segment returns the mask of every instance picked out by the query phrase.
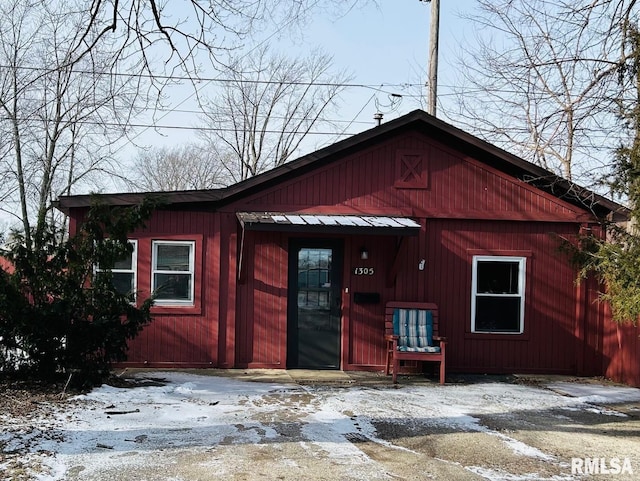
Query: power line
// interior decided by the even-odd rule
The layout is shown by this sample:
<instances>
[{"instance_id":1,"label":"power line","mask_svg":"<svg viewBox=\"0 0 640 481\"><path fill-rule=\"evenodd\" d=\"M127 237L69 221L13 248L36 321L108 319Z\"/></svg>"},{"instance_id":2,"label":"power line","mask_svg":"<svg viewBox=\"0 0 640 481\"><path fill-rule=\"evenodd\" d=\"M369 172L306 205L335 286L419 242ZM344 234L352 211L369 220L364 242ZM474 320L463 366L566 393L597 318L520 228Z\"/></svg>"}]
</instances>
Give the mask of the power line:
<instances>
[{"instance_id":1,"label":"power line","mask_svg":"<svg viewBox=\"0 0 640 481\"><path fill-rule=\"evenodd\" d=\"M251 79L241 79L214 77L203 77L151 74L147 73L140 73L132 74L117 72L104 72L104 76L143 78L157 80L180 81L215 83L242 83L264 85L292 85L301 86L334 87L361 88L374 90L382 93L391 94L394 92L386 91L383 87L391 88L414 87L421 86L421 84L396 83L369 84L341 82L288 81ZM54 73L59 69L48 69L45 67L17 66L5 65L0 64L0 69L19 69ZM77 70L76 73L83 75L88 75L94 77L101 74L91 71Z\"/></svg>"},{"instance_id":2,"label":"power line","mask_svg":"<svg viewBox=\"0 0 640 481\"><path fill-rule=\"evenodd\" d=\"M345 131L354 123L356 118L360 115L375 96L375 94L373 94L365 103L355 116L353 118L342 131L342 132L336 134L336 138L342 135L345 135Z\"/></svg>"},{"instance_id":3,"label":"power line","mask_svg":"<svg viewBox=\"0 0 640 481\"><path fill-rule=\"evenodd\" d=\"M165 130L191 130L211 132L240 132L240 130L234 128L212 127L192 127L173 125L162 125L154 124L132 123L121 124L114 122L101 122L86 120L79 120L74 123L85 125L93 125L118 128L128 127L135 128L149 128ZM309 135L327 135L348 136L355 135L355 133L348 133L344 131L340 133L324 131L320 131L292 130L288 131L276 130L264 130L265 133L301 134L305 133ZM20 122L26 122L32 119L16 119ZM7 117L0 117L0 120L14 120ZM36 122L42 122L39 118Z\"/></svg>"},{"instance_id":4,"label":"power line","mask_svg":"<svg viewBox=\"0 0 640 481\"><path fill-rule=\"evenodd\" d=\"M162 113L174 113L197 114L204 114L203 110L184 109L162 108L153 108L153 110ZM331 119L325 118L322 122L340 124L340 123L355 124L361 124L370 125L373 123L370 121L362 121L338 119ZM281 120L289 119L294 120L308 120L307 118L299 117L287 117L276 115L269 115L269 117L274 119ZM258 114L258 118L264 118L268 115L264 114L262 115Z\"/></svg>"}]
</instances>

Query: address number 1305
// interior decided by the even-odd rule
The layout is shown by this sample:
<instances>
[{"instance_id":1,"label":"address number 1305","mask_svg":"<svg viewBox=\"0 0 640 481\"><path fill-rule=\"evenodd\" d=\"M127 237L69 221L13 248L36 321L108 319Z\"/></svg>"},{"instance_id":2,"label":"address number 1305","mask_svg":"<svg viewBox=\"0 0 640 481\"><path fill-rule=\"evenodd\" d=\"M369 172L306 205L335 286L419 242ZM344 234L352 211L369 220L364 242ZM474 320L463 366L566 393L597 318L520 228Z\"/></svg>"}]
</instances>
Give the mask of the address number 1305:
<instances>
[{"instance_id":1,"label":"address number 1305","mask_svg":"<svg viewBox=\"0 0 640 481\"><path fill-rule=\"evenodd\" d=\"M372 267L355 267L353 271L354 275L363 276L369 276L374 275L374 268Z\"/></svg>"}]
</instances>

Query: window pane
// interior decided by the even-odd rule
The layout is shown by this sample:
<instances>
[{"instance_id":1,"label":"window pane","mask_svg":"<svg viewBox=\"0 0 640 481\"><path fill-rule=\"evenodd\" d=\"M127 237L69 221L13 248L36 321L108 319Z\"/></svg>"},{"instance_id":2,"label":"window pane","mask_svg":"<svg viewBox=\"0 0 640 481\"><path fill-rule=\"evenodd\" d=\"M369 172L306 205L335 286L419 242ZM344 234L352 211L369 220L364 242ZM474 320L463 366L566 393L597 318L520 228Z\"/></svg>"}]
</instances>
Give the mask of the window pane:
<instances>
[{"instance_id":1,"label":"window pane","mask_svg":"<svg viewBox=\"0 0 640 481\"><path fill-rule=\"evenodd\" d=\"M156 259L156 270L179 271L190 271L189 265L190 255L190 245L185 245L157 244Z\"/></svg>"},{"instance_id":2,"label":"window pane","mask_svg":"<svg viewBox=\"0 0 640 481\"><path fill-rule=\"evenodd\" d=\"M310 249L308 254L309 264L310 268L314 269L318 267L319 266L320 258L320 253L318 250L314 249Z\"/></svg>"},{"instance_id":3,"label":"window pane","mask_svg":"<svg viewBox=\"0 0 640 481\"><path fill-rule=\"evenodd\" d=\"M308 276L308 287L311 288L318 288L319 286L319 271L316 269L314 269L309 271Z\"/></svg>"},{"instance_id":4,"label":"window pane","mask_svg":"<svg viewBox=\"0 0 640 481\"><path fill-rule=\"evenodd\" d=\"M132 270L132 262L133 252L132 252L120 260L116 261L113 268L116 269Z\"/></svg>"},{"instance_id":5,"label":"window pane","mask_svg":"<svg viewBox=\"0 0 640 481\"><path fill-rule=\"evenodd\" d=\"M112 275L112 279L113 285L116 291L122 294L126 295L132 293L134 290L134 277L133 273L115 273L115 271Z\"/></svg>"},{"instance_id":6,"label":"window pane","mask_svg":"<svg viewBox=\"0 0 640 481\"><path fill-rule=\"evenodd\" d=\"M477 293L484 293L518 294L519 262L505 262L479 261L477 264Z\"/></svg>"},{"instance_id":7,"label":"window pane","mask_svg":"<svg viewBox=\"0 0 640 481\"><path fill-rule=\"evenodd\" d=\"M327 270L322 270L320 273L320 285L323 287L328 287L330 286L329 279L329 271Z\"/></svg>"},{"instance_id":8,"label":"window pane","mask_svg":"<svg viewBox=\"0 0 640 481\"><path fill-rule=\"evenodd\" d=\"M308 286L307 275L307 271L305 270L303 271L299 271L298 274L298 287L302 287L303 288Z\"/></svg>"},{"instance_id":9,"label":"window pane","mask_svg":"<svg viewBox=\"0 0 640 481\"><path fill-rule=\"evenodd\" d=\"M328 269L330 265L331 259L330 260L331 250L327 249L322 249L321 251L320 249L319 267L323 269Z\"/></svg>"},{"instance_id":10,"label":"window pane","mask_svg":"<svg viewBox=\"0 0 640 481\"><path fill-rule=\"evenodd\" d=\"M475 331L498 332L520 332L520 323L521 301L520 297L504 297L476 296L476 310Z\"/></svg>"},{"instance_id":11,"label":"window pane","mask_svg":"<svg viewBox=\"0 0 640 481\"><path fill-rule=\"evenodd\" d=\"M324 309L329 309L329 291L319 292L319 307L326 308Z\"/></svg>"},{"instance_id":12,"label":"window pane","mask_svg":"<svg viewBox=\"0 0 640 481\"><path fill-rule=\"evenodd\" d=\"M313 288L326 287L330 285L330 281L329 274L331 266L331 249L302 248L299 252L298 257L298 287L305 288Z\"/></svg>"},{"instance_id":13,"label":"window pane","mask_svg":"<svg viewBox=\"0 0 640 481\"><path fill-rule=\"evenodd\" d=\"M154 281L156 298L159 299L182 300L191 300L191 275L187 274L154 274Z\"/></svg>"},{"instance_id":14,"label":"window pane","mask_svg":"<svg viewBox=\"0 0 640 481\"><path fill-rule=\"evenodd\" d=\"M134 302L136 297L134 281L134 273L112 273L112 282L115 290L121 294L127 296L131 302Z\"/></svg>"}]
</instances>

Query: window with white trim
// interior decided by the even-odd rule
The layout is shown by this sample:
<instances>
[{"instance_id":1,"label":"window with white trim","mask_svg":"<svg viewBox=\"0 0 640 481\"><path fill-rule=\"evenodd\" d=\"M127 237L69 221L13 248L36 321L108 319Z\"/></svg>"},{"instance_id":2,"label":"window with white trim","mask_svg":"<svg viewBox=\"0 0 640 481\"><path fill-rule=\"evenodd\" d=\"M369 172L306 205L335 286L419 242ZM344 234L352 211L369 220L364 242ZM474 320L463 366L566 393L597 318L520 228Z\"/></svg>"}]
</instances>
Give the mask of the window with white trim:
<instances>
[{"instance_id":1,"label":"window with white trim","mask_svg":"<svg viewBox=\"0 0 640 481\"><path fill-rule=\"evenodd\" d=\"M135 303L137 287L137 259L138 245L137 240L129 240L128 242L132 247L131 252L122 258L116 261L110 269L112 283L116 291L131 298L131 301ZM109 268L102 266L98 266L95 270L97 275Z\"/></svg>"},{"instance_id":2,"label":"window with white trim","mask_svg":"<svg viewBox=\"0 0 640 481\"><path fill-rule=\"evenodd\" d=\"M194 262L195 241L161 241L152 241L152 278L151 287L156 297L155 304L160 305L193 305L194 297Z\"/></svg>"},{"instance_id":3,"label":"window with white trim","mask_svg":"<svg viewBox=\"0 0 640 481\"><path fill-rule=\"evenodd\" d=\"M502 256L473 256L472 283L472 306L471 331L475 333L494 333L519 334L524 332L525 281L526 258L522 257Z\"/></svg>"}]
</instances>

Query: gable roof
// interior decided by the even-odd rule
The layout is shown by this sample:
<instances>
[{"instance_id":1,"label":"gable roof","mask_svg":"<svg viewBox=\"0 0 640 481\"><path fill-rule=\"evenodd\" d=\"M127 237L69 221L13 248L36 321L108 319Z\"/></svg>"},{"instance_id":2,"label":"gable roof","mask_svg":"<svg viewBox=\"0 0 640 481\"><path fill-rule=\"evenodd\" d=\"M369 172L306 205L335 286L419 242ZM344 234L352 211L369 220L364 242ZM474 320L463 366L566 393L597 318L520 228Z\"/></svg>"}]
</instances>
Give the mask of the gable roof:
<instances>
[{"instance_id":1,"label":"gable roof","mask_svg":"<svg viewBox=\"0 0 640 481\"><path fill-rule=\"evenodd\" d=\"M286 179L298 176L342 158L350 153L380 142L400 132L412 130L427 134L448 145L454 145L456 149L507 174L590 212L597 218L608 218L614 221L628 220L629 211L626 207L569 181L547 170L497 147L420 110L415 111L343 140L251 178L221 189L159 192L103 194L98 195L102 202L112 205L135 205L148 195L161 197L165 205L187 208L213 209L268 188ZM71 208L91 206L93 195L60 196L56 207L68 213Z\"/></svg>"}]
</instances>

